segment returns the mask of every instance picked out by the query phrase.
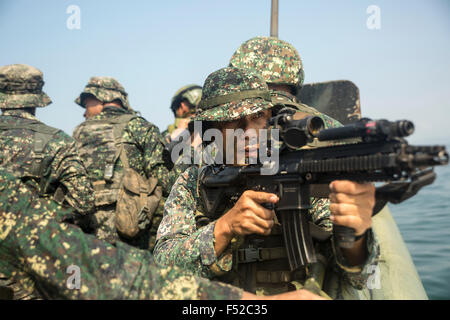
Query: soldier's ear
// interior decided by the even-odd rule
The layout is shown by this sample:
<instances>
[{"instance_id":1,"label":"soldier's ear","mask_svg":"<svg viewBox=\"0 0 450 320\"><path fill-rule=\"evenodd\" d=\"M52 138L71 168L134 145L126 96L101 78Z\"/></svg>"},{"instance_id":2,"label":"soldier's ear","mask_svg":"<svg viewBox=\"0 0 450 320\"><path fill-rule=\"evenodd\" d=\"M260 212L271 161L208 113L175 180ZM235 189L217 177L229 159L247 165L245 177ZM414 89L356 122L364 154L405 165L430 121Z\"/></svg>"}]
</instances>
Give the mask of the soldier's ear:
<instances>
[{"instance_id":1,"label":"soldier's ear","mask_svg":"<svg viewBox=\"0 0 450 320\"><path fill-rule=\"evenodd\" d=\"M178 109L182 108L182 115L183 115L189 112L191 108L191 106L189 102L185 100L180 103L180 107Z\"/></svg>"}]
</instances>

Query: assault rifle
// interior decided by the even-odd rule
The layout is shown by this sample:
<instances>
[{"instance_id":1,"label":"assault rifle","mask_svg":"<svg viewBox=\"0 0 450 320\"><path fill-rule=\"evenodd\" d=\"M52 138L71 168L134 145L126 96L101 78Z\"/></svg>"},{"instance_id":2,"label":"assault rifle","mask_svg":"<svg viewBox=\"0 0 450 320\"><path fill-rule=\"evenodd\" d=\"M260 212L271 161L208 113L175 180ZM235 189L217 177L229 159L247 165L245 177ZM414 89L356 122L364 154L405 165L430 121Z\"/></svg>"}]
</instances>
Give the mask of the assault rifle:
<instances>
[{"instance_id":1,"label":"assault rifle","mask_svg":"<svg viewBox=\"0 0 450 320\"><path fill-rule=\"evenodd\" d=\"M281 224L285 244L291 270L316 262L312 236L315 226L308 221L308 211L311 207L310 197L328 198L330 191L328 185L335 180L349 180L357 182L387 182L376 188L376 203L374 213L380 211L387 202L399 203L413 196L423 187L432 183L436 176L432 166L448 164L448 155L444 146L410 146L404 138L414 132L414 124L406 120L392 122L385 120L372 121L366 118L339 128L323 129L324 123L320 117L310 117L295 121L291 110L285 110L270 120L269 124L279 131L281 146L277 169L273 175L261 175L261 169L273 166L273 162L261 163L243 166L210 165L200 172L199 189L203 207L208 216L215 218L236 201L244 191L250 190L270 192L279 195L279 201L273 208ZM354 230L336 225L333 229L335 239L341 247L352 247L355 239ZM331 142L335 145L300 149L307 144L317 140Z\"/></svg>"}]
</instances>

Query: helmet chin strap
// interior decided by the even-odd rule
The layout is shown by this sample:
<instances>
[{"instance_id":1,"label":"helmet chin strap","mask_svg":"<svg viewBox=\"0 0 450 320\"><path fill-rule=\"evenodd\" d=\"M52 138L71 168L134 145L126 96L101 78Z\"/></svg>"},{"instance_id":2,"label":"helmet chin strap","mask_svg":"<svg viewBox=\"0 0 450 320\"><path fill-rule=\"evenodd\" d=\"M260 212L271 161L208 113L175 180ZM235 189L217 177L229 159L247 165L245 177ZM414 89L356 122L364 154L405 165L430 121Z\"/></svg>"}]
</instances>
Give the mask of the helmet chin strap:
<instances>
[{"instance_id":1,"label":"helmet chin strap","mask_svg":"<svg viewBox=\"0 0 450 320\"><path fill-rule=\"evenodd\" d=\"M102 103L102 109L108 106L116 107L121 108L123 108L123 106L115 102L111 101L112 102L108 102Z\"/></svg>"}]
</instances>

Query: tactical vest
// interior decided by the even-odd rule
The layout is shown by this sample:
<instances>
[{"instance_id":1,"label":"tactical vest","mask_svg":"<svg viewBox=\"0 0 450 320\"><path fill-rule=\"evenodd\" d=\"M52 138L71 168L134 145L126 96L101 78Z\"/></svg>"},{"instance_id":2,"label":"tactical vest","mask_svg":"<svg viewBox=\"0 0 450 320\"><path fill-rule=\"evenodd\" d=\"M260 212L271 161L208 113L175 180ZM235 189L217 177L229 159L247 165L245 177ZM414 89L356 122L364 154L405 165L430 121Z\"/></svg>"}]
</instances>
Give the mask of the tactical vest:
<instances>
[{"instance_id":1,"label":"tactical vest","mask_svg":"<svg viewBox=\"0 0 450 320\"><path fill-rule=\"evenodd\" d=\"M33 142L33 152L30 156L31 160L31 167L27 168L22 168L24 172L12 172L24 182L30 179L35 181L39 186L37 190L40 196L52 195L57 202L62 202L64 195L62 189L58 186L52 186L47 178L49 174L48 169L56 154L49 154L44 152L47 145L55 136L61 130L50 127L38 121L29 121L31 122L20 124L0 124L0 130L7 131L14 129L20 129L34 131ZM8 164L4 164L2 165L8 168Z\"/></svg>"},{"instance_id":2,"label":"tactical vest","mask_svg":"<svg viewBox=\"0 0 450 320\"><path fill-rule=\"evenodd\" d=\"M233 258L233 265L232 270L224 274L220 272L218 268L211 268L216 275L217 280L242 288L246 291L256 293L259 295L268 295L281 293L298 289L305 287L305 281L311 274L311 270L307 271L304 267L292 272L290 269L280 223L275 219L275 223L269 236L255 235L249 235L245 237L234 238L231 242L231 247ZM328 264L324 256L319 253L319 249L320 243L316 243L316 256L319 262L314 265L313 276L322 280ZM205 214L200 206L195 214L196 227L200 228L207 225L214 220ZM313 237L321 242L327 240L331 235L331 233L323 231L318 227L310 223L310 231ZM321 295L320 287L316 288L315 282L312 288L307 289ZM230 209L226 208L223 213Z\"/></svg>"},{"instance_id":3,"label":"tactical vest","mask_svg":"<svg viewBox=\"0 0 450 320\"><path fill-rule=\"evenodd\" d=\"M104 159L103 172L103 179L93 181L95 203L97 207L116 205L115 224L118 232L126 238L133 238L142 230L148 227L151 222L152 215L158 206L162 196L162 188L157 185L158 179L151 177L147 179L130 167L123 140L123 133L127 124L138 116L134 114L127 114L105 119L88 119L76 128L73 135L76 141L79 153L86 166L88 173L92 175L92 153L97 151L101 153ZM123 170L120 174L115 169L119 158L123 166Z\"/></svg>"}]
</instances>

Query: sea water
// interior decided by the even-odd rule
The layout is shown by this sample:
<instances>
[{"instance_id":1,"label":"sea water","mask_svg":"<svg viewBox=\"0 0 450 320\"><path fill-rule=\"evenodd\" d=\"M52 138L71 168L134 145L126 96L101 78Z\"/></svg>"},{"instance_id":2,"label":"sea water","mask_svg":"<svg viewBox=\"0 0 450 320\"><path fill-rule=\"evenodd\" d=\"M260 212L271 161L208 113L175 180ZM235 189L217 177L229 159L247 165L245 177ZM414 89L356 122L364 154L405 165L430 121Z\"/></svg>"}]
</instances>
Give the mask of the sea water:
<instances>
[{"instance_id":1,"label":"sea water","mask_svg":"<svg viewBox=\"0 0 450 320\"><path fill-rule=\"evenodd\" d=\"M412 257L429 299L450 299L450 165L435 168L437 177L434 183L421 189L417 195L400 204L394 205L389 203L389 207L393 216L396 221Z\"/></svg>"}]
</instances>

